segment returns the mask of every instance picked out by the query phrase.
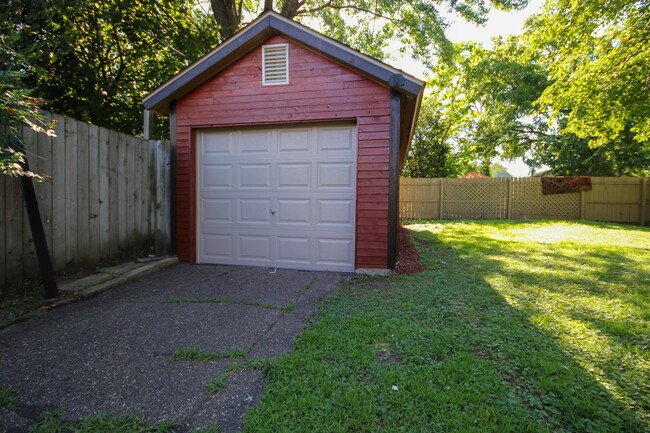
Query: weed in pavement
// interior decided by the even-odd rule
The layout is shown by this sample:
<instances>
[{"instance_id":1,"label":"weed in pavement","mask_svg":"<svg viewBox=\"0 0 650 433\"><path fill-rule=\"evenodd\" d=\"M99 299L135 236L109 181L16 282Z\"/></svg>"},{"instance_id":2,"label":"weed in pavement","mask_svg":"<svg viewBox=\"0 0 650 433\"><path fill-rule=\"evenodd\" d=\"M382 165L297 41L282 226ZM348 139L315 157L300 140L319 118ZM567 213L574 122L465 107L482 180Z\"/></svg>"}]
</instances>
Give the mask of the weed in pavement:
<instances>
[{"instance_id":1,"label":"weed in pavement","mask_svg":"<svg viewBox=\"0 0 650 433\"><path fill-rule=\"evenodd\" d=\"M169 358L173 361L195 361L208 362L221 359L229 359L243 358L248 353L248 349L242 348L226 352L222 352L206 351L208 352L201 351L196 347L178 348Z\"/></svg>"},{"instance_id":2,"label":"weed in pavement","mask_svg":"<svg viewBox=\"0 0 650 433\"><path fill-rule=\"evenodd\" d=\"M257 370L261 371L265 374L268 372L273 363L268 359L259 357L248 360L234 362L228 365L226 373L229 376L234 373L246 369Z\"/></svg>"},{"instance_id":3,"label":"weed in pavement","mask_svg":"<svg viewBox=\"0 0 650 433\"><path fill-rule=\"evenodd\" d=\"M11 407L15 406L18 402L18 393L16 389L11 387L0 387L0 406Z\"/></svg>"},{"instance_id":4,"label":"weed in pavement","mask_svg":"<svg viewBox=\"0 0 650 433\"><path fill-rule=\"evenodd\" d=\"M119 416L104 414L89 416L78 422L68 422L61 410L50 410L44 412L36 423L32 424L29 428L29 433L131 433L174 433L175 423L171 422L150 423L144 419L131 414Z\"/></svg>"},{"instance_id":5,"label":"weed in pavement","mask_svg":"<svg viewBox=\"0 0 650 433\"><path fill-rule=\"evenodd\" d=\"M219 433L220 431L217 425L215 424L214 424L209 426L198 429L192 430L192 433Z\"/></svg>"},{"instance_id":6,"label":"weed in pavement","mask_svg":"<svg viewBox=\"0 0 650 433\"><path fill-rule=\"evenodd\" d=\"M222 376L209 379L205 384L205 388L206 392L210 395L214 395L218 393L227 386L227 378L228 376L224 374Z\"/></svg>"},{"instance_id":7,"label":"weed in pavement","mask_svg":"<svg viewBox=\"0 0 650 433\"><path fill-rule=\"evenodd\" d=\"M284 312L292 312L295 308L295 304L289 304L282 307L278 307L272 304L262 302L257 300L247 301L246 302L233 300L228 298L197 298L192 297L188 298L181 298L168 300L167 303L171 304L192 303L203 303L232 304L254 306L269 309L278 310Z\"/></svg>"}]
</instances>

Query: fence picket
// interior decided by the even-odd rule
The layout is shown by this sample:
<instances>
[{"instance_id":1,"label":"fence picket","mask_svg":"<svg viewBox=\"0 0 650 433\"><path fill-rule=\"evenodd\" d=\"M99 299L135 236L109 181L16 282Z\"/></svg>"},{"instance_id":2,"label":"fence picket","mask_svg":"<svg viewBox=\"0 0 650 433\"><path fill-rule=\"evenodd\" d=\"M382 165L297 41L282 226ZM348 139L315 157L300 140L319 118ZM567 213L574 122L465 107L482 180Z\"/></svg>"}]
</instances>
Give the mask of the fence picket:
<instances>
[{"instance_id":1,"label":"fence picket","mask_svg":"<svg viewBox=\"0 0 650 433\"><path fill-rule=\"evenodd\" d=\"M78 137L77 133L78 123L70 119L66 119L65 126L65 168L62 173L65 173L65 206L67 210L65 220L66 229L65 232L65 249L66 253L65 264L67 266L76 261L78 257L77 238L77 208L78 198L77 185L78 181L77 176L78 165L77 160Z\"/></svg>"},{"instance_id":2,"label":"fence picket","mask_svg":"<svg viewBox=\"0 0 650 433\"><path fill-rule=\"evenodd\" d=\"M108 173L107 171L108 193L108 241L106 258L112 258L117 256L119 252L120 239L119 222L119 185L120 181L119 174L119 134L115 131L110 130L108 133Z\"/></svg>"},{"instance_id":3,"label":"fence picket","mask_svg":"<svg viewBox=\"0 0 650 433\"><path fill-rule=\"evenodd\" d=\"M52 215L53 205L52 201L53 197L53 184L51 180L46 182L41 182L35 185L39 208L47 242L48 248L51 254L51 249L53 233ZM37 172L52 177L53 173L52 148L52 137L46 134L37 134ZM52 117L51 113L47 112L43 112L43 121L46 125L51 123Z\"/></svg>"},{"instance_id":4,"label":"fence picket","mask_svg":"<svg viewBox=\"0 0 650 433\"><path fill-rule=\"evenodd\" d=\"M126 249L127 235L127 179L128 175L127 170L127 136L119 134L118 137L118 162L117 171L118 193L117 205L118 213L117 217L118 225L118 251Z\"/></svg>"},{"instance_id":5,"label":"fence picket","mask_svg":"<svg viewBox=\"0 0 650 433\"><path fill-rule=\"evenodd\" d=\"M134 216L133 225L133 236L138 244L143 234L142 213L142 181L144 165L143 164L143 140L139 139L134 139L134 159L133 163L134 171L133 194L133 212Z\"/></svg>"},{"instance_id":6,"label":"fence picket","mask_svg":"<svg viewBox=\"0 0 650 433\"><path fill-rule=\"evenodd\" d=\"M8 176L0 175L0 221L2 222L0 225L0 294L3 293L1 288L6 284L6 266L5 261L6 255L5 230L7 230L8 226L6 222L5 207L5 202L4 197L6 197L5 183ZM4 128L0 125L0 133L4 133Z\"/></svg>"},{"instance_id":7,"label":"fence picket","mask_svg":"<svg viewBox=\"0 0 650 433\"><path fill-rule=\"evenodd\" d=\"M125 153L126 159L126 192L124 205L125 207L125 219L126 235L124 248L131 249L134 241L133 237L135 230L135 217L134 194L135 172L135 144L136 138L131 136L127 136Z\"/></svg>"},{"instance_id":8,"label":"fence picket","mask_svg":"<svg viewBox=\"0 0 650 433\"><path fill-rule=\"evenodd\" d=\"M78 255L76 260L78 264L87 263L90 252L90 232L89 176L89 125L80 121L77 131L78 135L77 156L77 195L78 199L77 204L77 241Z\"/></svg>"},{"instance_id":9,"label":"fence picket","mask_svg":"<svg viewBox=\"0 0 650 433\"><path fill-rule=\"evenodd\" d=\"M95 125L88 125L88 203L89 201L88 210L89 213L88 218L89 247L88 260L92 263L96 263L100 258L100 222L99 215L100 211L99 207L100 203L99 164L99 128Z\"/></svg>"},{"instance_id":10,"label":"fence picket","mask_svg":"<svg viewBox=\"0 0 650 433\"><path fill-rule=\"evenodd\" d=\"M98 168L98 215L97 219L98 223L98 241L99 255L109 257L111 256L109 245L110 233L110 226L109 222L110 212L110 177L109 173L110 155L110 148L109 144L110 132L107 128L99 128L98 133L98 144L97 148Z\"/></svg>"},{"instance_id":11,"label":"fence picket","mask_svg":"<svg viewBox=\"0 0 650 433\"><path fill-rule=\"evenodd\" d=\"M6 177L5 180L5 241L5 264L6 268L5 273L7 282L15 281L20 278L24 278L23 253L23 207L22 193L19 184L19 180L15 177Z\"/></svg>"},{"instance_id":12,"label":"fence picket","mask_svg":"<svg viewBox=\"0 0 650 433\"><path fill-rule=\"evenodd\" d=\"M67 119L63 116L54 114L51 118L56 121L55 126L56 137L52 141L52 243L49 245L52 257L53 265L55 272L61 272L65 269L66 259L66 214L67 210L66 201L66 182L69 175L66 171L66 123Z\"/></svg>"},{"instance_id":13,"label":"fence picket","mask_svg":"<svg viewBox=\"0 0 650 433\"><path fill-rule=\"evenodd\" d=\"M22 189L19 195L21 200L23 229L22 228L23 238L23 249L22 253L23 263L23 269L26 277L31 279L39 277L35 247L33 241L31 229L26 209L24 205ZM22 126L22 134L28 162L32 171L38 170L39 165L37 151L38 153L37 134L30 126ZM37 195L37 203L39 202L38 195L38 191L35 184L35 192ZM33 184L37 183L30 179Z\"/></svg>"}]
</instances>

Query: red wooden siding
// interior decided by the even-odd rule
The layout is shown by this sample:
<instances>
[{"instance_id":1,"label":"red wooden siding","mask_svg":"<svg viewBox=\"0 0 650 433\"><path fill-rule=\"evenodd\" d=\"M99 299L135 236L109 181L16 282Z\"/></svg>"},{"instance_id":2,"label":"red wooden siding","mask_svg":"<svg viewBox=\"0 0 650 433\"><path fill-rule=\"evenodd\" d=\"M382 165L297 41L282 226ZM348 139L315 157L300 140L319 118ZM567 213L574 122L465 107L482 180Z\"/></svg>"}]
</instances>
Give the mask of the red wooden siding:
<instances>
[{"instance_id":1,"label":"red wooden siding","mask_svg":"<svg viewBox=\"0 0 650 433\"><path fill-rule=\"evenodd\" d=\"M279 36L275 36L263 43L289 43L290 85L262 86L261 65L261 45L229 67L177 101L176 109L177 169L177 247L180 260L194 262L196 253L195 166L192 128L279 124L339 120L356 120L358 127L356 261L356 268L372 267L385 268L387 264L388 236L388 178L390 89L381 85Z\"/></svg>"}]
</instances>

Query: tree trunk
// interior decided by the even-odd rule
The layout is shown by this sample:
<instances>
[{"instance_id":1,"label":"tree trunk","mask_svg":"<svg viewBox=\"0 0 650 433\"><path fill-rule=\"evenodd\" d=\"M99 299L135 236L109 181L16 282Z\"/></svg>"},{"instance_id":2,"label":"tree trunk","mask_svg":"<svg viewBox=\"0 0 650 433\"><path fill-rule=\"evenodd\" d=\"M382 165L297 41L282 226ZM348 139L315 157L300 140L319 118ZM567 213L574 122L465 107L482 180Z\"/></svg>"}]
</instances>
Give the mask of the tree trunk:
<instances>
[{"instance_id":1,"label":"tree trunk","mask_svg":"<svg viewBox=\"0 0 650 433\"><path fill-rule=\"evenodd\" d=\"M237 8L236 0L210 0L211 5L214 16L219 28L219 33L223 40L227 39L237 31L241 23L241 17Z\"/></svg>"},{"instance_id":2,"label":"tree trunk","mask_svg":"<svg viewBox=\"0 0 650 433\"><path fill-rule=\"evenodd\" d=\"M237 0L210 0L211 7L214 15L215 20L219 27L219 33L223 40L227 39L235 33L239 28L241 24L241 10L237 4ZM304 4L304 0L286 0L283 5L281 12L280 10L280 14L290 19L294 19L299 10ZM273 10L273 0L264 0L264 11Z\"/></svg>"},{"instance_id":3,"label":"tree trunk","mask_svg":"<svg viewBox=\"0 0 650 433\"><path fill-rule=\"evenodd\" d=\"M296 0L286 0L281 11L281 15L291 19L295 18L299 9L304 3L304 1Z\"/></svg>"}]
</instances>

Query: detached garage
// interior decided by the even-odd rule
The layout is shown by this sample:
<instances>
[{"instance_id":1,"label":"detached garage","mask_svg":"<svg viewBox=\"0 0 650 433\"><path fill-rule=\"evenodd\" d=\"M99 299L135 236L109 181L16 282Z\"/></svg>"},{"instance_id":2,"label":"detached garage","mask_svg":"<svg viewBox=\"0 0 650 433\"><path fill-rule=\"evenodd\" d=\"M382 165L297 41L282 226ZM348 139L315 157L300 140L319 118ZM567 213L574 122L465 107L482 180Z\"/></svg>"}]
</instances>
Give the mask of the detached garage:
<instances>
[{"instance_id":1,"label":"detached garage","mask_svg":"<svg viewBox=\"0 0 650 433\"><path fill-rule=\"evenodd\" d=\"M413 132L425 83L270 11L144 98L145 109L170 116L170 135L175 151L176 242L179 259L193 263L244 265L311 270L353 271L364 268L393 268L397 259L398 195L399 176Z\"/></svg>"}]
</instances>

